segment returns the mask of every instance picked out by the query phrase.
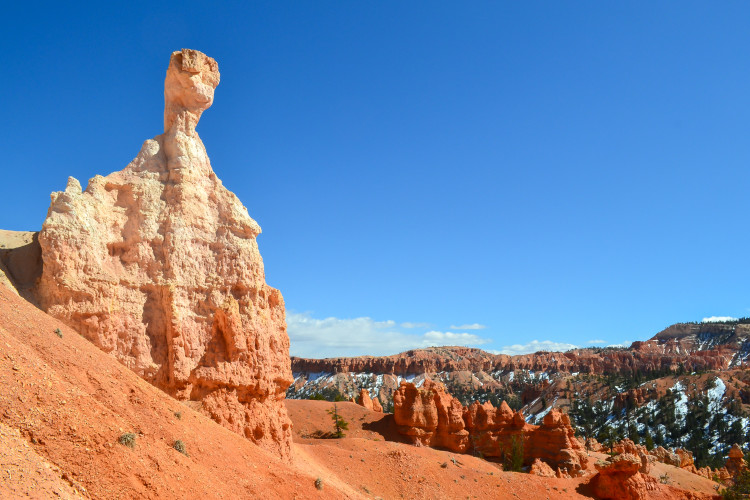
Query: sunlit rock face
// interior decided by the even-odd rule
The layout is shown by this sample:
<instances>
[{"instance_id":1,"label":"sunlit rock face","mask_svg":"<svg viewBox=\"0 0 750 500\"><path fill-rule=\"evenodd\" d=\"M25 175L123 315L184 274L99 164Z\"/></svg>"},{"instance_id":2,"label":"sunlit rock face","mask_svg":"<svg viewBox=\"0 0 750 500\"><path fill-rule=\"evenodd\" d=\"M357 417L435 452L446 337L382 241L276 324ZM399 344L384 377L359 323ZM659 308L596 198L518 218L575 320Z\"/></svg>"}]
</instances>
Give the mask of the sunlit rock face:
<instances>
[{"instance_id":1,"label":"sunlit rock face","mask_svg":"<svg viewBox=\"0 0 750 500\"><path fill-rule=\"evenodd\" d=\"M44 267L36 294L43 309L71 326L147 380L179 399L200 402L201 409L221 424L286 457L290 456L291 424L281 401L292 379L282 293L266 284L263 263L255 238L262 231L236 196L223 186L213 170L202 142L195 129L201 115L212 103L219 79L218 62L198 51L185 49L172 53L165 82L164 133L145 142L136 158L122 171L92 178L85 190L71 177L64 192L55 192L39 239Z\"/></svg>"},{"instance_id":2,"label":"sunlit rock face","mask_svg":"<svg viewBox=\"0 0 750 500\"><path fill-rule=\"evenodd\" d=\"M585 450L575 436L568 416L554 409L546 415L541 426L527 424L521 411L514 412L504 401L497 409L489 402L482 404L476 402L464 408L459 401L448 393L442 384L427 380L421 388L404 381L394 395L394 418L398 432L412 444L446 449L459 453L480 452L487 457L506 457L516 447L523 456L523 463L531 465L537 458L567 474L577 474L586 467L588 459Z\"/></svg>"}]
</instances>

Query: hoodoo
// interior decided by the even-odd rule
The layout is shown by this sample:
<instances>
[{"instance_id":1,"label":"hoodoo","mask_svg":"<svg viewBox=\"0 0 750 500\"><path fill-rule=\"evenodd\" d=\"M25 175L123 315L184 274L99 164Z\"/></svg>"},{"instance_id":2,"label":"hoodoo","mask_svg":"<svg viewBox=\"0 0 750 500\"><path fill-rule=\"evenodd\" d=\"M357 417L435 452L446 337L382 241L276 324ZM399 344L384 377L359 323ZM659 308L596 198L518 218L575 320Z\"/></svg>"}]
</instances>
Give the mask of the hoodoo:
<instances>
[{"instance_id":1,"label":"hoodoo","mask_svg":"<svg viewBox=\"0 0 750 500\"><path fill-rule=\"evenodd\" d=\"M44 269L36 292L42 309L59 318L147 380L180 400L189 400L222 425L287 458L291 450L291 424L282 402L292 379L282 293L266 285L263 264L255 238L262 231L236 196L222 185L212 169L204 146L195 129L202 113L211 106L219 79L218 62L198 51L185 49L172 53L165 82L164 133L144 143L138 156L122 171L92 178L84 191L78 181L71 177L64 192L52 193L52 201L39 238Z\"/></svg>"}]
</instances>

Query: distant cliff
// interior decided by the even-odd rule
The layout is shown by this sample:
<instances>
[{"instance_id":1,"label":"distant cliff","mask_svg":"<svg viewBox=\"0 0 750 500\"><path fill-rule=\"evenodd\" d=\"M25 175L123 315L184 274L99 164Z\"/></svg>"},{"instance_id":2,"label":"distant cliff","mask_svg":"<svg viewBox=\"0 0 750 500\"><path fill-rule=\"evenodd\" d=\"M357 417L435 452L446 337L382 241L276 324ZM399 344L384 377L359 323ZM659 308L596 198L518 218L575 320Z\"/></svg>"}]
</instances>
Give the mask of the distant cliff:
<instances>
[{"instance_id":1,"label":"distant cliff","mask_svg":"<svg viewBox=\"0 0 750 500\"><path fill-rule=\"evenodd\" d=\"M750 353L750 324L698 323L682 323L668 327L646 342L635 342L628 348L597 348L575 349L564 353L556 352L542 352L513 356L492 354L479 349L462 347L438 347L407 351L399 354L381 357L370 356L320 359L311 359L292 357L292 372L297 373L369 373L405 376L429 373L462 371L479 372L505 372L517 370L526 370L547 372L582 373L600 374L639 371L646 373L667 370L676 370L681 366L686 370L724 369L742 363Z\"/></svg>"}]
</instances>

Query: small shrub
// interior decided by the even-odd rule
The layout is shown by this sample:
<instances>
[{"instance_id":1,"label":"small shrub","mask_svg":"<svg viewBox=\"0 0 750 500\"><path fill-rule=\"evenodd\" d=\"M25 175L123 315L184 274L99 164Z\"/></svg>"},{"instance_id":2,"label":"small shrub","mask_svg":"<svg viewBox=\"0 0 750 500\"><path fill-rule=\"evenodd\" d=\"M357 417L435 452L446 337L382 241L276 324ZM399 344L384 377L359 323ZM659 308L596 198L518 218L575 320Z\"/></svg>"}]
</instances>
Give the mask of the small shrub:
<instances>
[{"instance_id":1,"label":"small shrub","mask_svg":"<svg viewBox=\"0 0 750 500\"><path fill-rule=\"evenodd\" d=\"M663 484L671 484L671 480L668 473L664 473L663 475L660 475L659 480L660 483Z\"/></svg>"},{"instance_id":2,"label":"small shrub","mask_svg":"<svg viewBox=\"0 0 750 500\"><path fill-rule=\"evenodd\" d=\"M519 436L512 436L510 450L506 450L504 454L503 466L503 470L507 471L520 472L523 466L524 444L523 435Z\"/></svg>"},{"instance_id":3,"label":"small shrub","mask_svg":"<svg viewBox=\"0 0 750 500\"><path fill-rule=\"evenodd\" d=\"M132 449L135 447L136 437L135 433L124 433L118 438L119 443Z\"/></svg>"},{"instance_id":4,"label":"small shrub","mask_svg":"<svg viewBox=\"0 0 750 500\"><path fill-rule=\"evenodd\" d=\"M176 440L173 445L173 448L177 451L181 453L186 456L189 456L186 450L185 444L180 440Z\"/></svg>"},{"instance_id":5,"label":"small shrub","mask_svg":"<svg viewBox=\"0 0 750 500\"><path fill-rule=\"evenodd\" d=\"M323 488L323 482L321 478L317 478L315 481L315 486L318 490L322 490Z\"/></svg>"},{"instance_id":6,"label":"small shrub","mask_svg":"<svg viewBox=\"0 0 750 500\"><path fill-rule=\"evenodd\" d=\"M734 484L730 487L721 491L720 494L724 500L735 500L746 499L750 493L750 470L745 469L734 479Z\"/></svg>"},{"instance_id":7,"label":"small shrub","mask_svg":"<svg viewBox=\"0 0 750 500\"><path fill-rule=\"evenodd\" d=\"M174 415L177 419L181 419L182 413L178 411L179 412L175 412Z\"/></svg>"},{"instance_id":8,"label":"small shrub","mask_svg":"<svg viewBox=\"0 0 750 500\"><path fill-rule=\"evenodd\" d=\"M57 327L54 331L55 334L60 338L64 337L63 336L62 331L58 328Z\"/></svg>"}]
</instances>

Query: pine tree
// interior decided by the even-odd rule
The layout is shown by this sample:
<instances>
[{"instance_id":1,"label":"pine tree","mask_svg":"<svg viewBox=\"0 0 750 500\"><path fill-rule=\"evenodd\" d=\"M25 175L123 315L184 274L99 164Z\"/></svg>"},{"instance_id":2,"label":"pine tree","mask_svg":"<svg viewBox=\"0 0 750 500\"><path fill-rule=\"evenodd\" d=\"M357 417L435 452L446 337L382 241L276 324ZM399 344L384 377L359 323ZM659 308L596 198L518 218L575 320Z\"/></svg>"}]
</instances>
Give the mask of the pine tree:
<instances>
[{"instance_id":1,"label":"pine tree","mask_svg":"<svg viewBox=\"0 0 750 500\"><path fill-rule=\"evenodd\" d=\"M334 423L334 436L337 438L341 438L345 436L343 431L348 429L348 422L345 421L342 416L338 414L337 409L337 405L334 404L334 408L327 410L327 412L331 417Z\"/></svg>"},{"instance_id":2,"label":"pine tree","mask_svg":"<svg viewBox=\"0 0 750 500\"><path fill-rule=\"evenodd\" d=\"M647 449L647 450L651 451L654 447L654 442L647 426L645 429L644 439L644 443Z\"/></svg>"}]
</instances>

